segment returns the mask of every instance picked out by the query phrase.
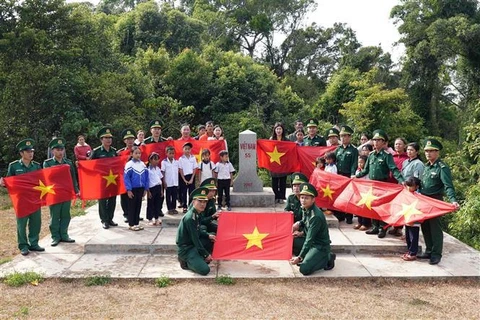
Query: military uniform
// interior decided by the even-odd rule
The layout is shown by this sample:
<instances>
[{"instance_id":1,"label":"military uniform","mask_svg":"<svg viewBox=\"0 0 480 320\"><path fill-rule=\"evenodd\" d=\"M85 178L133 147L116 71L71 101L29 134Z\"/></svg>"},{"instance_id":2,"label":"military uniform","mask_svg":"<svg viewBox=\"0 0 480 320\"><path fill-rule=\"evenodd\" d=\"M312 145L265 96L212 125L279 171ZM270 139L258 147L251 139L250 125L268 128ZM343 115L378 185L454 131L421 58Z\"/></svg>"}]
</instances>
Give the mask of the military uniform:
<instances>
[{"instance_id":1,"label":"military uniform","mask_svg":"<svg viewBox=\"0 0 480 320\"><path fill-rule=\"evenodd\" d=\"M214 216L217 211L216 206L216 202L215 198L208 199L206 207L200 218L201 223L200 234L201 241L204 246L209 253L213 252L213 243L208 236L217 234L218 225ZM199 187L204 187L210 190L217 190L216 185L217 178L211 178L203 180ZM190 207L193 205L190 203Z\"/></svg>"},{"instance_id":2,"label":"military uniform","mask_svg":"<svg viewBox=\"0 0 480 320\"><path fill-rule=\"evenodd\" d=\"M327 146L326 141L324 137L317 135L316 135L312 137L311 136L307 134L304 138L304 146L316 146L314 147L323 146ZM307 123L307 128L312 127L316 127L318 126L316 120L312 119L309 119Z\"/></svg>"},{"instance_id":3,"label":"military uniform","mask_svg":"<svg viewBox=\"0 0 480 320\"><path fill-rule=\"evenodd\" d=\"M291 194L287 199L286 205L285 206L284 211L289 211L293 212L294 218L294 222L296 222L302 220L301 204L299 199L299 195L293 194ZM308 182L308 178L300 172L296 172L291 175L292 186L297 184L300 185L300 184Z\"/></svg>"},{"instance_id":4,"label":"military uniform","mask_svg":"<svg viewBox=\"0 0 480 320\"><path fill-rule=\"evenodd\" d=\"M159 138L156 142L153 137L152 135L144 140L144 144L148 144L155 143L159 142L168 141L168 139L161 136ZM158 128L161 129L162 127L162 122L159 120L154 120L150 122L150 129L154 128Z\"/></svg>"},{"instance_id":5,"label":"military uniform","mask_svg":"<svg viewBox=\"0 0 480 320\"><path fill-rule=\"evenodd\" d=\"M31 251L44 251L44 249L38 245L39 235L41 228L41 210L39 209L28 216L21 218L17 218L17 235L18 247L22 254L23 255L27 255ZM32 160L28 166L23 163L22 159L11 162L9 165L6 176L15 176L34 171L42 169L41 165L39 163ZM31 139L26 139L19 142L16 147L20 152L26 150L33 150L34 141ZM27 224L28 226L28 237L27 234Z\"/></svg>"}]
</instances>

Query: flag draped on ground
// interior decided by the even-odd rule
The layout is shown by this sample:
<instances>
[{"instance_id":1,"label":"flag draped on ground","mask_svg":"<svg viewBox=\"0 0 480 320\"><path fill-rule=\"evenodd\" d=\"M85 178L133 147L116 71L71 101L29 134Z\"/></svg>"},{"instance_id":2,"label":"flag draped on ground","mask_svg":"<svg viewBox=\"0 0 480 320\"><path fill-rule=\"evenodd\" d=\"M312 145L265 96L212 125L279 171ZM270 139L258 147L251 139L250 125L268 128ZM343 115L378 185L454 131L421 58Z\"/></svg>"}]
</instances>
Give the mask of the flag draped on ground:
<instances>
[{"instance_id":1,"label":"flag draped on ground","mask_svg":"<svg viewBox=\"0 0 480 320\"><path fill-rule=\"evenodd\" d=\"M5 183L15 211L18 218L26 217L39 209L43 206L47 206L71 200L75 197L69 165L60 165L27 173L16 176L12 176L4 178Z\"/></svg>"},{"instance_id":2,"label":"flag draped on ground","mask_svg":"<svg viewBox=\"0 0 480 320\"><path fill-rule=\"evenodd\" d=\"M94 200L106 198L121 194L126 192L123 176L125 163L126 161L125 157L113 157L100 159L79 161L78 164L78 171L81 200Z\"/></svg>"},{"instance_id":3,"label":"flag draped on ground","mask_svg":"<svg viewBox=\"0 0 480 320\"><path fill-rule=\"evenodd\" d=\"M287 260L291 258L293 241L292 232L293 217L292 213L287 212L283 213L255 213L225 212L220 215L216 240L212 257L217 260L235 259L244 260Z\"/></svg>"}]
</instances>

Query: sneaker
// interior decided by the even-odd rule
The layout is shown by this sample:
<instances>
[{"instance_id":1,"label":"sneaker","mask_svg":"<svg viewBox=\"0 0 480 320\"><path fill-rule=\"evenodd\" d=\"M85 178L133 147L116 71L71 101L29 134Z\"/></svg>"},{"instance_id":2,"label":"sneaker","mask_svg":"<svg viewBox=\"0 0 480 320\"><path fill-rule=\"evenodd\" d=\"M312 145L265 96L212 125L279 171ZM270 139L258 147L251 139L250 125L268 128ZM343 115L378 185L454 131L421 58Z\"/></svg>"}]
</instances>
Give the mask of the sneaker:
<instances>
[{"instance_id":1,"label":"sneaker","mask_svg":"<svg viewBox=\"0 0 480 320\"><path fill-rule=\"evenodd\" d=\"M232 209L233 208L229 207L228 206L227 211L232 211Z\"/></svg>"},{"instance_id":2,"label":"sneaker","mask_svg":"<svg viewBox=\"0 0 480 320\"><path fill-rule=\"evenodd\" d=\"M219 204L217 207L217 211L221 211L222 209L222 208Z\"/></svg>"},{"instance_id":3,"label":"sneaker","mask_svg":"<svg viewBox=\"0 0 480 320\"><path fill-rule=\"evenodd\" d=\"M159 215L160 217L164 217L164 215L163 211L160 211Z\"/></svg>"},{"instance_id":4,"label":"sneaker","mask_svg":"<svg viewBox=\"0 0 480 320\"><path fill-rule=\"evenodd\" d=\"M370 229L364 233L371 235L375 235L379 234L379 230L377 228L374 228Z\"/></svg>"}]
</instances>

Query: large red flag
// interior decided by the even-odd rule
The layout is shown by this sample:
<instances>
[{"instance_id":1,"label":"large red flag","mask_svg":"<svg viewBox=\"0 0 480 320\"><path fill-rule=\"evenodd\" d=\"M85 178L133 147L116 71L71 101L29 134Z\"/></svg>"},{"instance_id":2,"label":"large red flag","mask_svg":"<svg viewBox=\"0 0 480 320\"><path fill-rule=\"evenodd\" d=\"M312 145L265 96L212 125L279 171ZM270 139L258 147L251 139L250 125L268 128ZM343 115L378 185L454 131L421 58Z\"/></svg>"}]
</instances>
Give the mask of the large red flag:
<instances>
[{"instance_id":1,"label":"large red flag","mask_svg":"<svg viewBox=\"0 0 480 320\"><path fill-rule=\"evenodd\" d=\"M183 145L188 142L192 143L192 147L191 154L195 156L197 160L197 163L201 162L202 157L201 156L203 150L208 149L210 152L210 161L216 163L220 161L220 157L219 155L220 151L225 150L226 148L225 140L204 140L200 141L196 140L190 141L175 140L173 141L175 148L176 152L175 157L177 160L183 153Z\"/></svg>"},{"instance_id":2,"label":"large red flag","mask_svg":"<svg viewBox=\"0 0 480 320\"><path fill-rule=\"evenodd\" d=\"M15 176L6 177L4 180L14 207L17 217L22 218L31 214L41 208L41 206L51 205L71 200L75 197L75 194L69 165L59 165Z\"/></svg>"},{"instance_id":3,"label":"large red flag","mask_svg":"<svg viewBox=\"0 0 480 320\"><path fill-rule=\"evenodd\" d=\"M286 141L266 140L257 140L257 146L258 166L269 170L273 172L282 173L288 173L298 171L297 147L295 142Z\"/></svg>"},{"instance_id":4,"label":"large red flag","mask_svg":"<svg viewBox=\"0 0 480 320\"><path fill-rule=\"evenodd\" d=\"M173 145L173 141L164 141L162 142L152 143L144 145L143 144L140 148L142 152L141 155L141 160L144 162L148 162L148 158L151 153L155 152L159 154L160 161L166 158L165 150L167 146L171 145L172 147Z\"/></svg>"},{"instance_id":5,"label":"large red flag","mask_svg":"<svg viewBox=\"0 0 480 320\"><path fill-rule=\"evenodd\" d=\"M325 156L324 155L328 152L335 150L337 146L321 147L302 146L297 148L298 159L299 165L299 169L297 169L308 177L310 176L315 168L315 164L316 158Z\"/></svg>"},{"instance_id":6,"label":"large red flag","mask_svg":"<svg viewBox=\"0 0 480 320\"><path fill-rule=\"evenodd\" d=\"M351 181L351 179L340 175L336 174L329 173L322 170L314 170L310 177L309 182L317 189L318 195L315 201L318 207L323 208L334 209L333 204L337 198Z\"/></svg>"},{"instance_id":7,"label":"large red flag","mask_svg":"<svg viewBox=\"0 0 480 320\"><path fill-rule=\"evenodd\" d=\"M78 168L80 191L81 200L92 200L108 198L126 192L123 176L124 175L125 157L111 157L99 159L79 161Z\"/></svg>"},{"instance_id":8,"label":"large red flag","mask_svg":"<svg viewBox=\"0 0 480 320\"><path fill-rule=\"evenodd\" d=\"M292 256L292 252L293 238L292 233L293 215L290 213L255 213L225 212L220 215L218 229L212 257L218 260L234 259L247 260L289 260Z\"/></svg>"}]
</instances>

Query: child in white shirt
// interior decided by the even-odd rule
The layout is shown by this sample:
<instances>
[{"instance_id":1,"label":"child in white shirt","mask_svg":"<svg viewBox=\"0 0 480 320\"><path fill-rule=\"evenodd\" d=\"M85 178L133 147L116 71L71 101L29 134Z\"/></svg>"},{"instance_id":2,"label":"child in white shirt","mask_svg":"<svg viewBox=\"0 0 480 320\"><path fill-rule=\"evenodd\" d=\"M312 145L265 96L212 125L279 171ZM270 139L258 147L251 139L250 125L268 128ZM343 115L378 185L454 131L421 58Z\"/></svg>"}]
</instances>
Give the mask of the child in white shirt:
<instances>
[{"instance_id":1,"label":"child in white shirt","mask_svg":"<svg viewBox=\"0 0 480 320\"><path fill-rule=\"evenodd\" d=\"M223 194L225 192L225 201L228 211L231 211L230 200L230 188L233 183L233 174L235 170L233 166L229 161L228 151L223 150L219 153L221 161L217 163L215 167L215 171L217 176L218 210L222 210Z\"/></svg>"},{"instance_id":2,"label":"child in white shirt","mask_svg":"<svg viewBox=\"0 0 480 320\"><path fill-rule=\"evenodd\" d=\"M178 212L175 208L177 197L178 191L179 165L177 160L175 160L175 147L171 146L166 147L166 152L167 158L161 162L161 170L164 177L164 185L166 202L167 206L168 214L178 214Z\"/></svg>"}]
</instances>

